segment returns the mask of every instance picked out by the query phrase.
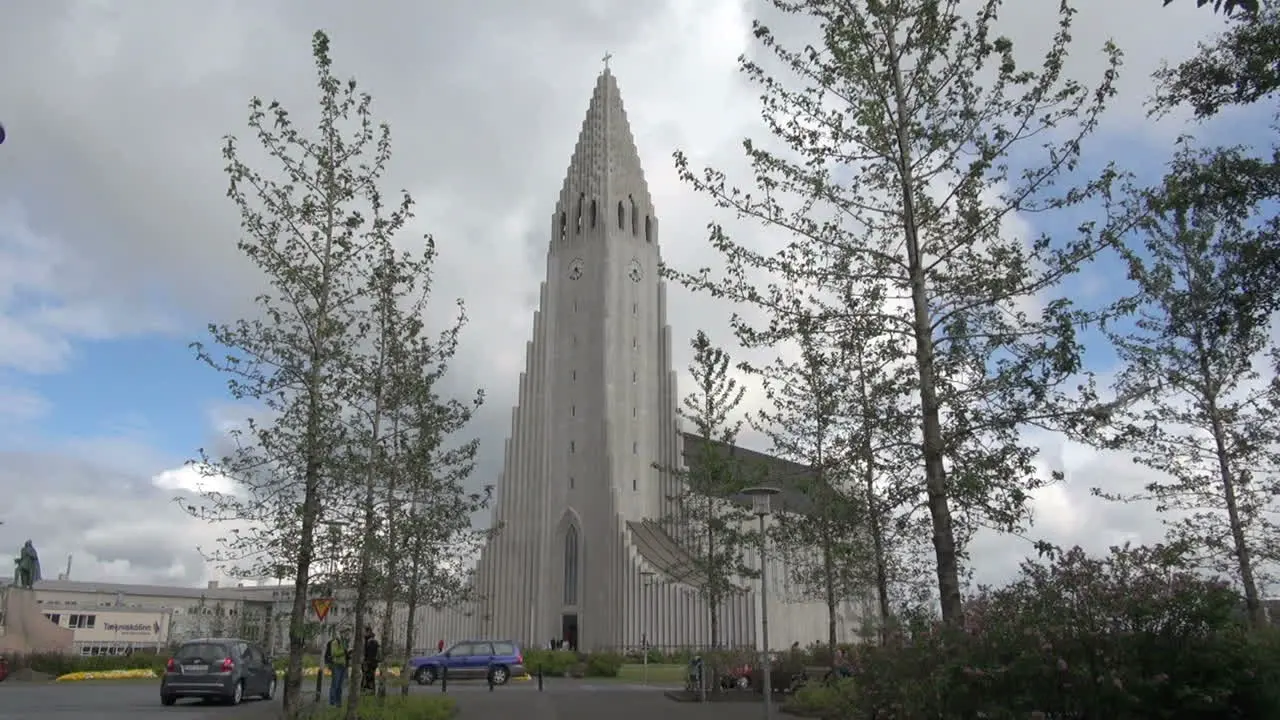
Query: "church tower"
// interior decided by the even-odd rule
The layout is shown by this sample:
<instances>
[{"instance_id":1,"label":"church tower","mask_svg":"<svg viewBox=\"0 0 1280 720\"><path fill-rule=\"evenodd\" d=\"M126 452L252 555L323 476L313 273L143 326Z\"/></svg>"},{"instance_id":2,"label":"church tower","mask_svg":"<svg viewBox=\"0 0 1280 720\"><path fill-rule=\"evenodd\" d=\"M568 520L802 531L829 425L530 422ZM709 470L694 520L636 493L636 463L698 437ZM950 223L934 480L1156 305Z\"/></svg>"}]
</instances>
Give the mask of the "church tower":
<instances>
[{"instance_id":1,"label":"church tower","mask_svg":"<svg viewBox=\"0 0 1280 720\"><path fill-rule=\"evenodd\" d=\"M509 639L541 645L552 639L588 649L705 643L709 637L709 616L689 554L662 525L672 498L679 494L679 475L667 469L681 467L685 441L679 430L665 285L660 279L659 224L615 78L608 68L599 76L550 220L546 271L504 457L494 512L496 532L484 549L476 569L476 600L455 610L439 626L449 638ZM719 615L722 641L744 643L754 638L756 617L752 594L744 592L724 600Z\"/></svg>"},{"instance_id":2,"label":"church tower","mask_svg":"<svg viewBox=\"0 0 1280 720\"><path fill-rule=\"evenodd\" d=\"M680 475L668 469L683 467L690 442L696 448L703 440L680 432L665 285L660 279L659 224L614 75L606 68L598 78L569 166L549 219L546 273L521 376L494 507L495 534L480 553L472 601L441 610L421 625L449 640L508 639L534 646L565 639L581 650L637 648L646 643L661 647L705 646L711 639L711 610L700 590L709 584L689 550L694 541L664 520L672 514L671 499L680 494ZM781 565L770 572L775 647L826 636L826 602L794 597L787 587L789 574ZM733 646L751 645L760 631L759 594L744 580L717 604L718 643ZM793 475L804 468L787 469L763 455L742 451ZM746 560L753 566L760 558L749 549Z\"/></svg>"}]
</instances>

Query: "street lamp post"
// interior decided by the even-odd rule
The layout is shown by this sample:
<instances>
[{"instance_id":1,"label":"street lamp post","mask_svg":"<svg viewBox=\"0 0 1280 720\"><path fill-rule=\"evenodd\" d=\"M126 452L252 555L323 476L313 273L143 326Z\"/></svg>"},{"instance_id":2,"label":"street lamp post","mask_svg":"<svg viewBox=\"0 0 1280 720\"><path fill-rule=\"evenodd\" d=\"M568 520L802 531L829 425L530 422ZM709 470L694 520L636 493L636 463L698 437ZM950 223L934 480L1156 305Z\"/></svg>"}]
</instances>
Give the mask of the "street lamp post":
<instances>
[{"instance_id":1,"label":"street lamp post","mask_svg":"<svg viewBox=\"0 0 1280 720\"><path fill-rule=\"evenodd\" d=\"M647 630L649 623L650 604L648 600L648 589L653 584L653 580L657 574L652 571L645 570L640 572L642 583L642 602L644 609L642 614L644 622L642 629L643 677L643 684L647 685L648 681L648 669L649 651L647 634Z\"/></svg>"},{"instance_id":2,"label":"street lamp post","mask_svg":"<svg viewBox=\"0 0 1280 720\"><path fill-rule=\"evenodd\" d=\"M764 717L768 720L772 719L771 661L768 634L768 596L766 550L766 518L771 512L771 497L781 492L774 487L751 487L742 492L752 498L753 513L759 518L760 540L761 610L761 633L760 644L762 652L762 691L764 703Z\"/></svg>"}]
</instances>

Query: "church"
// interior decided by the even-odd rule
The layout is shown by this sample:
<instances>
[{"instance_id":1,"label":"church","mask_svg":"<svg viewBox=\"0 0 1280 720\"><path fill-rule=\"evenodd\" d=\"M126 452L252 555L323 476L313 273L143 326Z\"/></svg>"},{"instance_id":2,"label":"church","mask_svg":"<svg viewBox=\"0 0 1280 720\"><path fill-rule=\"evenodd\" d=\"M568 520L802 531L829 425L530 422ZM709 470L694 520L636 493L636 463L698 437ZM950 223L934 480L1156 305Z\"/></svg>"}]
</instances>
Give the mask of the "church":
<instances>
[{"instance_id":1,"label":"church","mask_svg":"<svg viewBox=\"0 0 1280 720\"><path fill-rule=\"evenodd\" d=\"M555 638L581 650L705 646L711 642L710 614L690 554L664 522L682 490L680 474L660 469L684 467L702 439L680 429L673 344L688 341L671 337L665 283L659 278L661 229L614 75L607 68L600 74L548 226L546 277L541 289L497 489L494 523L500 528L484 548L476 568L474 602L424 616L423 629L448 639L503 638L540 646ZM774 649L826 640L828 612L824 601L793 586L786 561L772 558L769 569L769 637ZM759 579L742 578L718 610L719 645L756 647L760 631ZM739 448L725 449L764 462L770 483L781 488L805 468ZM860 600L838 606L840 640L856 641L867 605ZM747 565L758 568L759 553L747 552Z\"/></svg>"}]
</instances>

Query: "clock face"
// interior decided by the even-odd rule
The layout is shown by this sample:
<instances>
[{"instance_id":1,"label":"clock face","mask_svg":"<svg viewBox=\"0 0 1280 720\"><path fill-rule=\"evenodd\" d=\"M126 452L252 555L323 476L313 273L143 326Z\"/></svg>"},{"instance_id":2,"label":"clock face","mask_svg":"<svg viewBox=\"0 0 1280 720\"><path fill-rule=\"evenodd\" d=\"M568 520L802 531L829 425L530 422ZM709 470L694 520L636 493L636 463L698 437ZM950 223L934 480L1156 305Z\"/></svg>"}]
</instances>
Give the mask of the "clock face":
<instances>
[{"instance_id":1,"label":"clock face","mask_svg":"<svg viewBox=\"0 0 1280 720\"><path fill-rule=\"evenodd\" d=\"M582 277L585 263L582 258L576 258L569 263L568 272L568 276L570 280L576 280Z\"/></svg>"},{"instance_id":2,"label":"clock face","mask_svg":"<svg viewBox=\"0 0 1280 720\"><path fill-rule=\"evenodd\" d=\"M639 282L643 276L643 270L639 262L634 260L628 265L627 276L634 282Z\"/></svg>"}]
</instances>

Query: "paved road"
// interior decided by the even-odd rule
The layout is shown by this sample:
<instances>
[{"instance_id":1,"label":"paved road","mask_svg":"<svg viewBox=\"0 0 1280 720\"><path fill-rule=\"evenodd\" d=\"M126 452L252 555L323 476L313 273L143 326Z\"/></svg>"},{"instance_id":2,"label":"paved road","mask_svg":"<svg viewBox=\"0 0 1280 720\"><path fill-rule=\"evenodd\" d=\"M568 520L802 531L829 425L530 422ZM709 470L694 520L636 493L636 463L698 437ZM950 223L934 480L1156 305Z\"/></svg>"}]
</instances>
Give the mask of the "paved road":
<instances>
[{"instance_id":1,"label":"paved road","mask_svg":"<svg viewBox=\"0 0 1280 720\"><path fill-rule=\"evenodd\" d=\"M209 720L213 718L233 718L239 720L256 720L269 716L267 702L248 700L235 708L201 704L193 700L184 700L172 707L164 707L159 703L158 680L154 684L142 682L63 683L59 684L0 682L0 720L131 720L135 718L172 717L188 720Z\"/></svg>"},{"instance_id":2,"label":"paved road","mask_svg":"<svg viewBox=\"0 0 1280 720\"><path fill-rule=\"evenodd\" d=\"M617 682L558 679L548 680L542 693L537 690L536 682L516 682L490 692L484 683L450 683L447 693L459 703L462 720L500 717L519 717L523 720L681 720L719 720L758 717L761 708L754 704L726 703L707 704L677 703L665 698L660 687ZM278 702L247 701L238 707L207 705L187 699L170 708L159 704L158 684L142 682L53 684L0 682L0 720L127 720L171 717L186 720L275 720ZM411 688L415 694L439 693L439 685Z\"/></svg>"}]
</instances>

